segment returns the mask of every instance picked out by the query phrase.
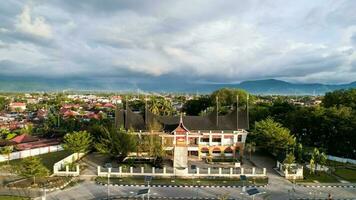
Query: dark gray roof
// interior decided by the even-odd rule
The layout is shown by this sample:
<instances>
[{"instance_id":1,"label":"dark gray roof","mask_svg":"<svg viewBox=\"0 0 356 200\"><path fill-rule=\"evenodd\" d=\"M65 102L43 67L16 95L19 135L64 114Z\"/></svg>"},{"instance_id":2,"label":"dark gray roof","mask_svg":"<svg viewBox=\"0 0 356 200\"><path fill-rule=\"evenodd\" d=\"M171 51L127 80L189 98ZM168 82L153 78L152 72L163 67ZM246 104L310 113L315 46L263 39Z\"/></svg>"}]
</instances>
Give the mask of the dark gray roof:
<instances>
[{"instance_id":1,"label":"dark gray roof","mask_svg":"<svg viewBox=\"0 0 356 200\"><path fill-rule=\"evenodd\" d=\"M246 109L241 109L240 107L238 118L238 127L236 120L236 110L231 112L226 115L218 115L218 125L216 122L216 111L205 116L182 116L184 126L188 129L192 131L205 130L218 130L216 131L228 130L247 129L247 116ZM152 113L148 111L146 114L133 113L129 108L127 111L123 110L119 110L119 117L118 121L120 126L123 126L128 129L131 128L137 131L140 130L148 130L148 125L155 121L161 124L164 130L168 132L173 131L178 125L180 120L180 116L159 116ZM144 118L147 117L147 119Z\"/></svg>"}]
</instances>

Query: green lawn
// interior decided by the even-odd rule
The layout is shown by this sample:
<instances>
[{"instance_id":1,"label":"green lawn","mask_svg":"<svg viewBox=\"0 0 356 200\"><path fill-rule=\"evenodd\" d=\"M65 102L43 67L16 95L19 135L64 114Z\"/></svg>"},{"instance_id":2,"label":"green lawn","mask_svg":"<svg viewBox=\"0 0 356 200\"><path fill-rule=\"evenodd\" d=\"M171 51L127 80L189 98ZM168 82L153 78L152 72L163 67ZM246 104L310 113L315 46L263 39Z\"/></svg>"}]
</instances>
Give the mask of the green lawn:
<instances>
[{"instance_id":1,"label":"green lawn","mask_svg":"<svg viewBox=\"0 0 356 200\"><path fill-rule=\"evenodd\" d=\"M215 179L202 178L198 179L186 179L164 178L153 178L151 182L149 183L152 185L200 185L209 186L213 185L216 186L239 186L246 185L244 186L251 185L264 185L268 183L268 179L266 178L262 178L256 179L253 181L252 179L248 179L248 181L243 182L238 179L219 178ZM110 183L115 184L128 184L141 185L145 184L144 179L144 177L126 177L124 178L110 178ZM105 177L99 177L95 180L98 182L106 184L107 182L107 178Z\"/></svg>"},{"instance_id":2,"label":"green lawn","mask_svg":"<svg viewBox=\"0 0 356 200\"><path fill-rule=\"evenodd\" d=\"M41 160L45 167L52 172L53 170L53 165L57 162L66 157L70 155L71 153L67 151L59 151L57 152L53 152L36 156L37 157L41 158ZM10 165L11 167L15 167L21 164L21 160L23 159L15 159L17 160L12 160L10 161ZM2 162L1 165L5 165L6 163L7 162Z\"/></svg>"},{"instance_id":3,"label":"green lawn","mask_svg":"<svg viewBox=\"0 0 356 200\"><path fill-rule=\"evenodd\" d=\"M1 196L0 194L0 200L29 200L30 198L25 197L11 196Z\"/></svg>"},{"instance_id":4,"label":"green lawn","mask_svg":"<svg viewBox=\"0 0 356 200\"><path fill-rule=\"evenodd\" d=\"M310 174L310 171L306 168L304 168L304 178L303 180L299 180L296 182L314 182L316 181L322 183L338 183L339 181L333 176L325 172L317 172L314 174Z\"/></svg>"},{"instance_id":5,"label":"green lawn","mask_svg":"<svg viewBox=\"0 0 356 200\"><path fill-rule=\"evenodd\" d=\"M356 171L355 169L345 168L340 168L336 169L334 173L338 176L347 181L354 182L356 182Z\"/></svg>"}]
</instances>

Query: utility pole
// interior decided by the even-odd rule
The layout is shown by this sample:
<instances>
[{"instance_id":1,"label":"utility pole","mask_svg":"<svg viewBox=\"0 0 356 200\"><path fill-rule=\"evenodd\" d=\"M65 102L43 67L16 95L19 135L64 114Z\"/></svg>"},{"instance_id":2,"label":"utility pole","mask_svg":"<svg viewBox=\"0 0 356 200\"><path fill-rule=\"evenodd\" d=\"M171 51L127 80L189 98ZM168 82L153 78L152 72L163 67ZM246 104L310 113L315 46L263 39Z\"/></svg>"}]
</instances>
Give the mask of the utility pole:
<instances>
[{"instance_id":1,"label":"utility pole","mask_svg":"<svg viewBox=\"0 0 356 200\"><path fill-rule=\"evenodd\" d=\"M219 124L218 114L219 110L217 109L219 109L219 105L218 96L216 96L216 124L217 128Z\"/></svg>"},{"instance_id":2,"label":"utility pole","mask_svg":"<svg viewBox=\"0 0 356 200\"><path fill-rule=\"evenodd\" d=\"M239 106L238 108L239 98L237 94L236 96L236 130L240 129L239 128L239 121L238 123L239 119L239 115L238 117L239 113Z\"/></svg>"}]
</instances>

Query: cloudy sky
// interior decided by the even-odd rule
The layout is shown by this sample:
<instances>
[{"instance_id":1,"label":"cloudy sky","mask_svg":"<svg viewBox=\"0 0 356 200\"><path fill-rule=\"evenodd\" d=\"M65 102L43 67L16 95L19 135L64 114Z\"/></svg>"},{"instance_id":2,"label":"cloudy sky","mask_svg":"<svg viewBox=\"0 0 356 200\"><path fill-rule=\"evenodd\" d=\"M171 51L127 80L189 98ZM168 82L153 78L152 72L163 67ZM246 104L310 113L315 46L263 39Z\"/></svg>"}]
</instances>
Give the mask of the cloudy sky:
<instances>
[{"instance_id":1,"label":"cloudy sky","mask_svg":"<svg viewBox=\"0 0 356 200\"><path fill-rule=\"evenodd\" d=\"M18 0L1 1L0 8L0 76L15 77L75 78L86 77L98 79L122 79L130 81L180 79L192 82L232 83L247 80L273 78L295 82L342 83L356 81L356 1L302 0L295 1L275 0L233 0L229 1L207 0L163 0L159 1L113 0L88 0L84 1L62 0L36 0L28 1Z\"/></svg>"}]
</instances>

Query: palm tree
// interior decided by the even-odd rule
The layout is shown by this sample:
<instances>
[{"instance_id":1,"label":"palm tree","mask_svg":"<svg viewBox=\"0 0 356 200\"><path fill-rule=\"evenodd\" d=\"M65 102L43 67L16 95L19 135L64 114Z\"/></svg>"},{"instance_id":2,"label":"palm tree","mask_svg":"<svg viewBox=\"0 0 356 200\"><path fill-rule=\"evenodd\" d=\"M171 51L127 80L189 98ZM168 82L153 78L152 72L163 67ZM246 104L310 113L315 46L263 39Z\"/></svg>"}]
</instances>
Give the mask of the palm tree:
<instances>
[{"instance_id":1,"label":"palm tree","mask_svg":"<svg viewBox=\"0 0 356 200\"><path fill-rule=\"evenodd\" d=\"M162 99L161 104L161 109L164 115L171 115L173 111L173 107L172 106L171 101L164 99Z\"/></svg>"},{"instance_id":2,"label":"palm tree","mask_svg":"<svg viewBox=\"0 0 356 200\"><path fill-rule=\"evenodd\" d=\"M153 98L151 102L150 108L149 108L152 113L158 115L160 114L160 102L155 98Z\"/></svg>"},{"instance_id":3,"label":"palm tree","mask_svg":"<svg viewBox=\"0 0 356 200\"><path fill-rule=\"evenodd\" d=\"M249 142L251 143L247 143L245 149L246 147L246 149L249 153L249 159L250 161L252 157L252 153L255 152L256 148L256 143L254 142Z\"/></svg>"}]
</instances>

